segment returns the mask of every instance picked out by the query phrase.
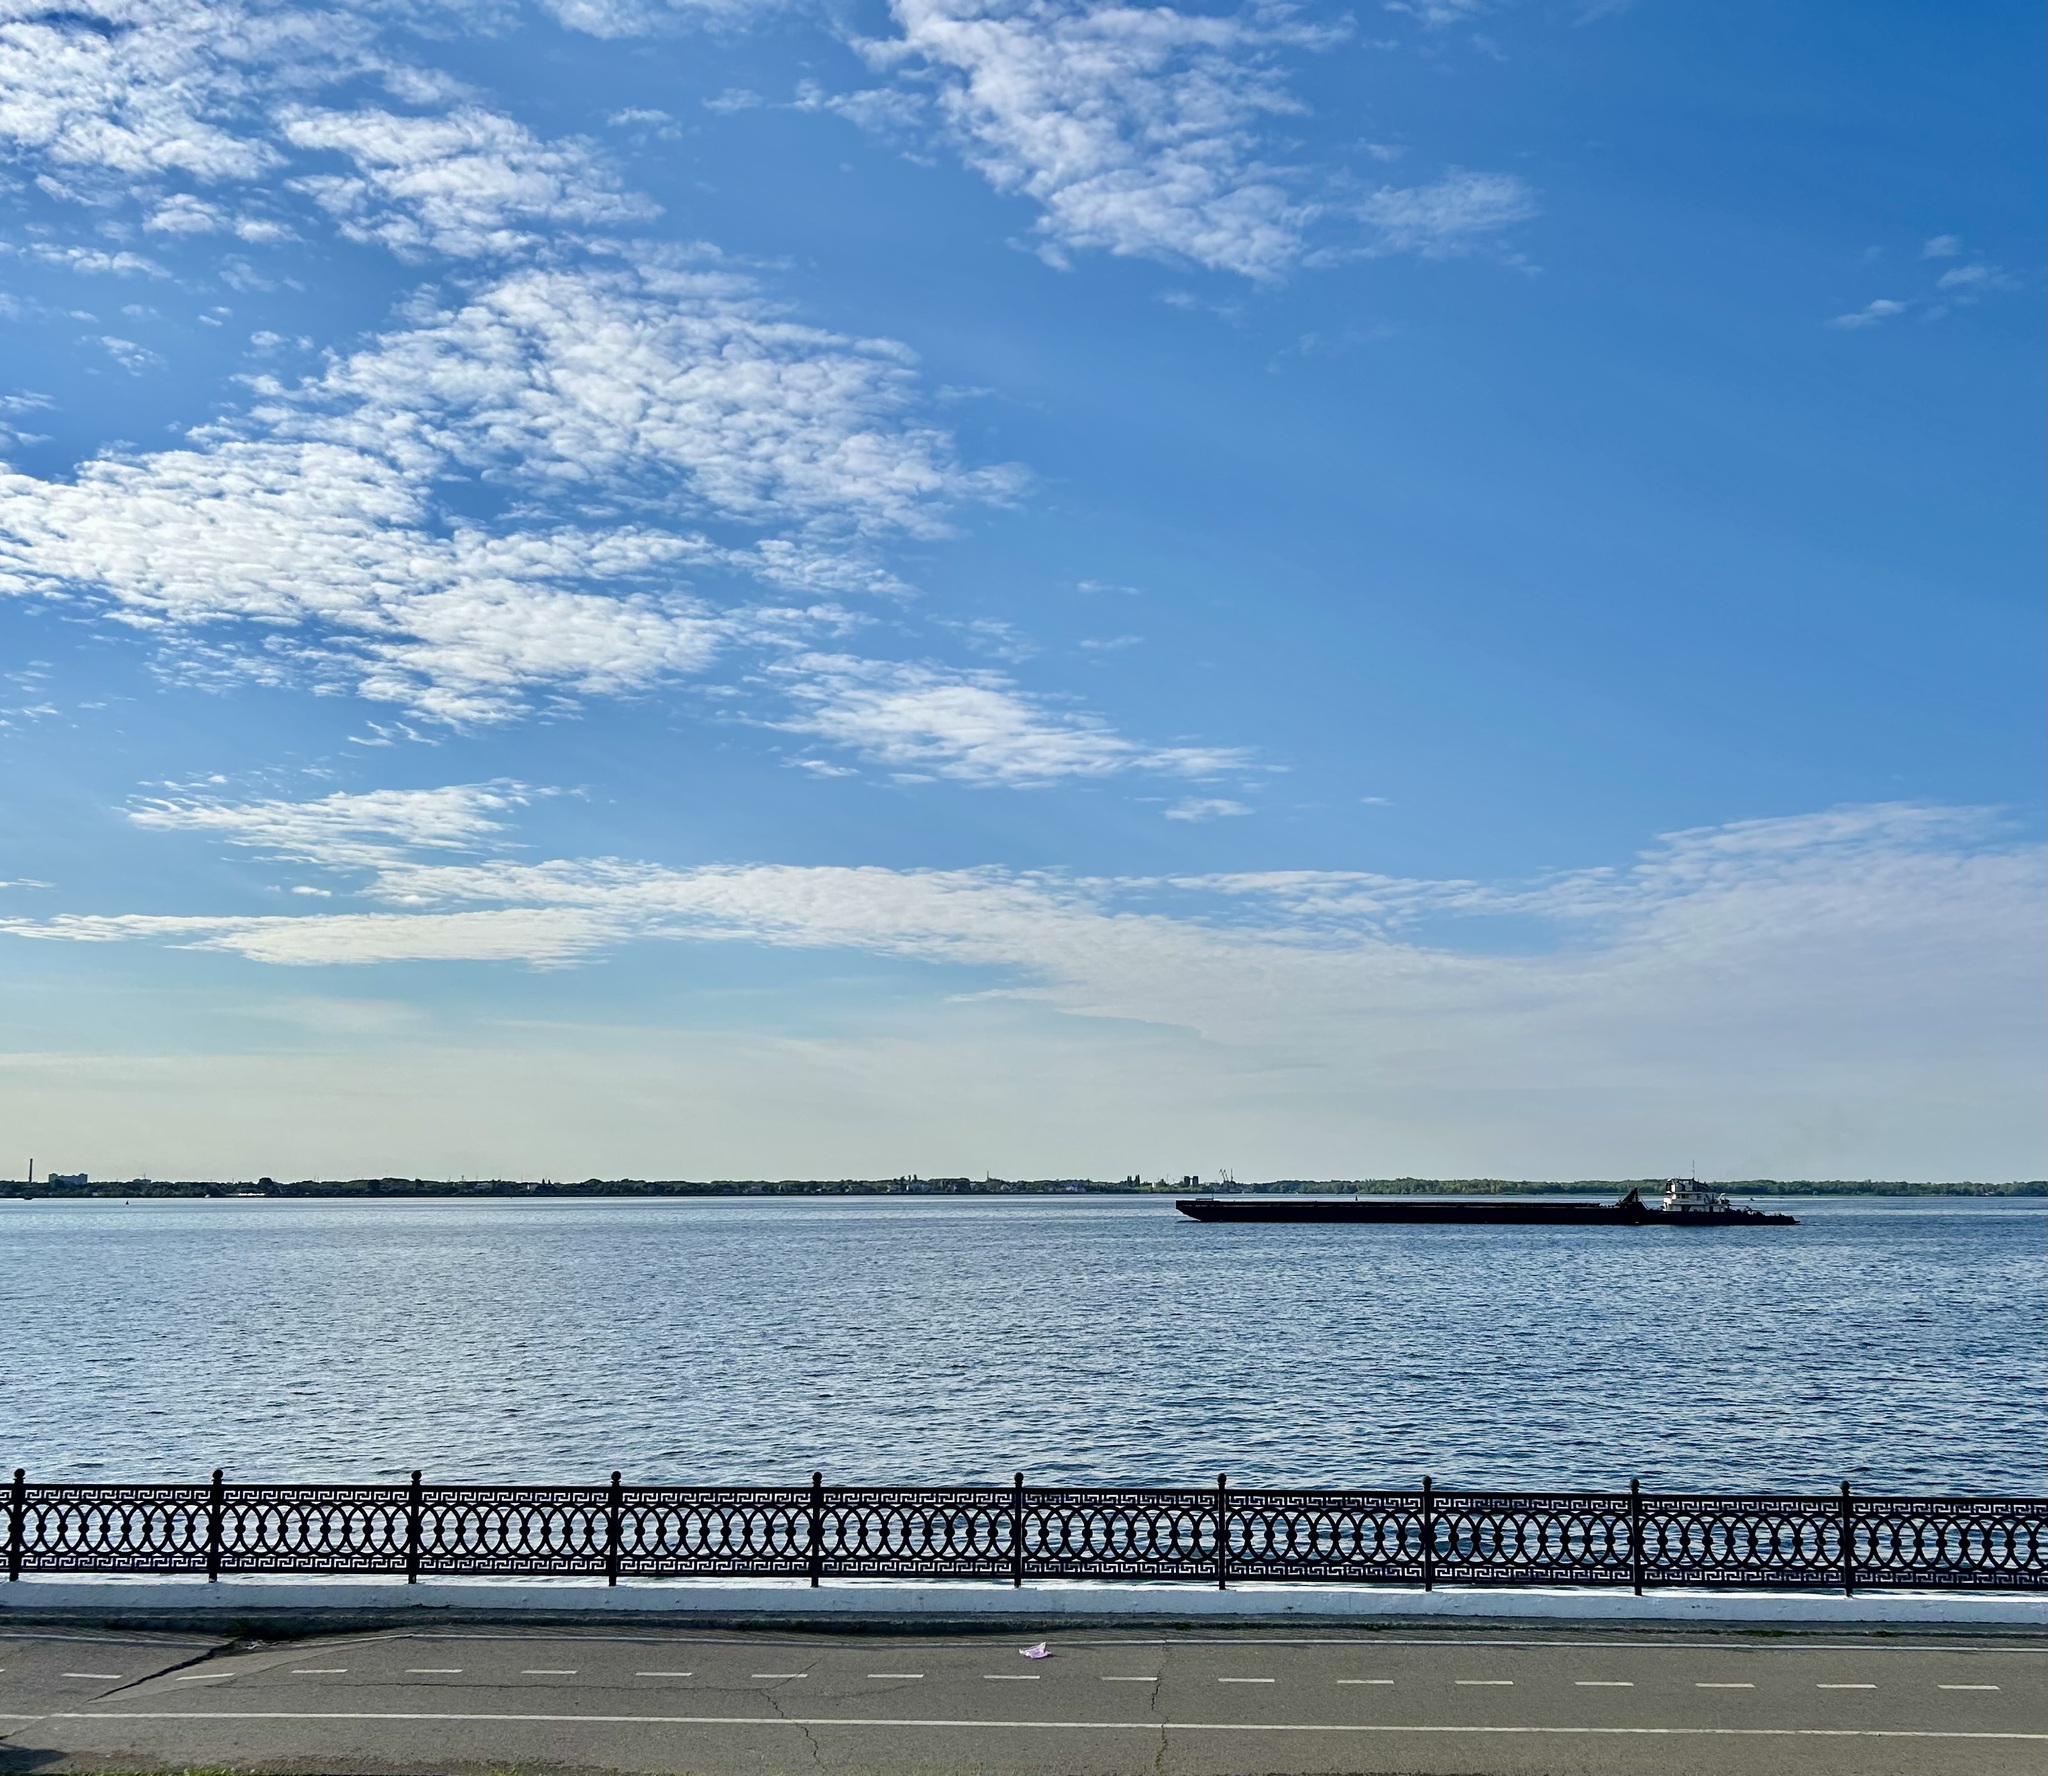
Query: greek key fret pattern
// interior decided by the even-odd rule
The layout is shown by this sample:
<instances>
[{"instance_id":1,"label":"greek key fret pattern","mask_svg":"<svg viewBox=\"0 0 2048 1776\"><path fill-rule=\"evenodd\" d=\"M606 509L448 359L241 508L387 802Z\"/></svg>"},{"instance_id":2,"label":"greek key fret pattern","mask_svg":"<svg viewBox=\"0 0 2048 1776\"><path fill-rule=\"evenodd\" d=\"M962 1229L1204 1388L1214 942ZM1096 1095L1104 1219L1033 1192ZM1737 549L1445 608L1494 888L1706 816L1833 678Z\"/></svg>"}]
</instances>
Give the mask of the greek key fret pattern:
<instances>
[{"instance_id":1,"label":"greek key fret pattern","mask_svg":"<svg viewBox=\"0 0 2048 1776\"><path fill-rule=\"evenodd\" d=\"M874 1487L331 1485L92 1485L29 1483L19 1471L4 1492L8 1574L285 1574L627 1578L707 1577L1156 1580L1378 1584L2048 1590L2048 1499L1717 1495L1026 1486Z\"/></svg>"}]
</instances>

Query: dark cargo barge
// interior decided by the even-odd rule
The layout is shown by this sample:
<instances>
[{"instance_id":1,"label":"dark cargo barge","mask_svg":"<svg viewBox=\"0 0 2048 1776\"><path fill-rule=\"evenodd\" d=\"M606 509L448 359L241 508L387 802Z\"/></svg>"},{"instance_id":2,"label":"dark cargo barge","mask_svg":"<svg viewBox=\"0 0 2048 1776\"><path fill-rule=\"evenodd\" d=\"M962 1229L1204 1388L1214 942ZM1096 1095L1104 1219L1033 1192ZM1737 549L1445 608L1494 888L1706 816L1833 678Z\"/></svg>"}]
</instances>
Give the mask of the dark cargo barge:
<instances>
[{"instance_id":1,"label":"dark cargo barge","mask_svg":"<svg viewBox=\"0 0 2048 1776\"><path fill-rule=\"evenodd\" d=\"M1439 1202L1296 1198L1185 1198L1175 1201L1180 1213L1201 1222L1234 1222L1711 1227L1797 1225L1795 1217L1731 1205L1729 1198L1686 1179L1667 1182L1660 1206L1651 1208L1634 1188L1615 1203L1546 1201L1539 1199Z\"/></svg>"}]
</instances>

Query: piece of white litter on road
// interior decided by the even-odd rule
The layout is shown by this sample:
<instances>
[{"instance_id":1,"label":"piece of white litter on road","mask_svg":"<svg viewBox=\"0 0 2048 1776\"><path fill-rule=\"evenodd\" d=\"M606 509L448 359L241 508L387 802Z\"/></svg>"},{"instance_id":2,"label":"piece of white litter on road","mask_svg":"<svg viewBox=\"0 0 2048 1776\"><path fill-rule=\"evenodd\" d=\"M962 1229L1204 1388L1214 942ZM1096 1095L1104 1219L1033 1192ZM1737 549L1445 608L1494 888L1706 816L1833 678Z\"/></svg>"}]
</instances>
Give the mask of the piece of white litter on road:
<instances>
[{"instance_id":1,"label":"piece of white litter on road","mask_svg":"<svg viewBox=\"0 0 2048 1776\"><path fill-rule=\"evenodd\" d=\"M1048 1643L1041 1642L1021 1650L1021 1656L1031 1659L1044 1659L1052 1656Z\"/></svg>"}]
</instances>

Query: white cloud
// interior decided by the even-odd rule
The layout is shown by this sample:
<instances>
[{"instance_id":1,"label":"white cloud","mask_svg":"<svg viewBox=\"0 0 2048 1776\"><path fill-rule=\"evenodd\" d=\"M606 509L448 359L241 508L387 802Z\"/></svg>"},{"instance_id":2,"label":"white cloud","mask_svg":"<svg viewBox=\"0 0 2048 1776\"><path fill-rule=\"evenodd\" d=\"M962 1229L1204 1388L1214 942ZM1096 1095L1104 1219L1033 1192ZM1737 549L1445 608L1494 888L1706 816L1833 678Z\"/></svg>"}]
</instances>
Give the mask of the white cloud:
<instances>
[{"instance_id":1,"label":"white cloud","mask_svg":"<svg viewBox=\"0 0 2048 1776\"><path fill-rule=\"evenodd\" d=\"M900 773L934 775L977 784L1019 787L1140 770L1204 777L1244 765L1240 754L1214 749L1144 747L1118 734L1097 717L1048 709L999 673L805 652L779 663L770 670L802 712L783 726L830 740Z\"/></svg>"},{"instance_id":2,"label":"white cloud","mask_svg":"<svg viewBox=\"0 0 2048 1776\"><path fill-rule=\"evenodd\" d=\"M1183 822L1200 823L1217 819L1251 815L1253 809L1234 800L1222 798L1186 798L1165 809L1165 818Z\"/></svg>"},{"instance_id":3,"label":"white cloud","mask_svg":"<svg viewBox=\"0 0 2048 1776\"><path fill-rule=\"evenodd\" d=\"M283 134L296 148L343 154L356 166L356 176L316 175L294 181L332 216L344 234L415 259L434 251L460 257L514 254L537 245L536 225L569 223L589 227L646 220L659 212L651 200L620 190L615 176L581 141L542 142L512 119L473 106L443 116L409 117L374 109L349 113L299 109L280 120Z\"/></svg>"},{"instance_id":4,"label":"white cloud","mask_svg":"<svg viewBox=\"0 0 2048 1776\"><path fill-rule=\"evenodd\" d=\"M1490 10L1486 0L1383 0L1384 10L1413 17L1430 28L1443 28L1469 19Z\"/></svg>"},{"instance_id":5,"label":"white cloud","mask_svg":"<svg viewBox=\"0 0 2048 1776\"><path fill-rule=\"evenodd\" d=\"M1942 234L1930 238L1923 244L1921 257L1935 259L1955 257L1961 252L1961 238L1952 234Z\"/></svg>"},{"instance_id":6,"label":"white cloud","mask_svg":"<svg viewBox=\"0 0 2048 1776\"><path fill-rule=\"evenodd\" d=\"M133 374L140 374L147 370L163 367L164 361L160 355L136 342L115 336L101 336L99 342L119 366Z\"/></svg>"},{"instance_id":7,"label":"white cloud","mask_svg":"<svg viewBox=\"0 0 2048 1776\"><path fill-rule=\"evenodd\" d=\"M1862 309L1833 317L1825 324L1840 329L1859 329L1877 325L1906 312L1908 304L1892 299L1875 299Z\"/></svg>"},{"instance_id":8,"label":"white cloud","mask_svg":"<svg viewBox=\"0 0 2048 1776\"><path fill-rule=\"evenodd\" d=\"M1991 291L2009 291L2018 287L2017 280L1997 266L1982 262L1976 262L1947 270L1937 281L1937 289L1945 293L1953 300L1965 302L1974 300Z\"/></svg>"},{"instance_id":9,"label":"white cloud","mask_svg":"<svg viewBox=\"0 0 2048 1776\"><path fill-rule=\"evenodd\" d=\"M223 231L231 224L219 207L190 193L176 193L162 201L142 224L148 231L173 235L202 235Z\"/></svg>"},{"instance_id":10,"label":"white cloud","mask_svg":"<svg viewBox=\"0 0 2048 1776\"><path fill-rule=\"evenodd\" d=\"M789 623L768 613L724 616L677 582L694 573L759 581L803 595L900 592L886 569L829 539L892 530L940 534L948 501L1008 493L1016 473L961 468L946 433L917 421L907 353L885 341L853 341L781 318L739 279L656 271L521 272L379 341L303 386L267 383L255 410L178 450L85 463L69 482L0 473L0 591L101 600L116 618L241 670L280 680L301 676L452 723L504 719L545 698L618 694L701 669L736 634L781 651ZM437 484L463 470L516 483L527 505L660 504L755 532L736 544L627 521L489 523L446 511Z\"/></svg>"},{"instance_id":11,"label":"white cloud","mask_svg":"<svg viewBox=\"0 0 2048 1776\"><path fill-rule=\"evenodd\" d=\"M1487 237L1538 213L1533 194L1523 180L1511 175L1455 171L1430 184L1411 188L1382 187L1360 206L1360 216L1378 230L1380 251L1411 252L1426 258L1442 258L1469 251Z\"/></svg>"},{"instance_id":12,"label":"white cloud","mask_svg":"<svg viewBox=\"0 0 2048 1776\"><path fill-rule=\"evenodd\" d=\"M154 804L135 813L141 823L213 834L345 873L380 911L246 916L119 913L5 921L17 936L84 942L157 940L299 966L426 958L561 964L633 941L660 939L853 952L987 971L1068 1014L1180 1029L1270 1067L1309 1068L1385 1091L1592 1094L1609 1109L1642 1096L1695 1103L1734 1091L1830 1103L1946 1091L1928 1080L1971 1073L1979 1089L2036 1094L2041 1038L2043 850L2004 839L1984 814L1913 807L1854 808L1671 835L1629 865L1532 883L1422 881L1310 870L1212 878L1084 880L1030 872L737 865L674 869L610 859L441 858L464 843L496 846L504 787L474 786L414 800L334 797L308 804ZM1541 938L1504 948L1490 926L1504 916L1541 929Z\"/></svg>"},{"instance_id":13,"label":"white cloud","mask_svg":"<svg viewBox=\"0 0 2048 1776\"><path fill-rule=\"evenodd\" d=\"M62 247L46 242L38 242L25 247L17 247L9 243L0 243L0 252L17 252L42 262L89 275L166 277L165 268L143 255L126 250L113 251L77 246Z\"/></svg>"},{"instance_id":14,"label":"white cloud","mask_svg":"<svg viewBox=\"0 0 2048 1776\"><path fill-rule=\"evenodd\" d=\"M1279 50L1331 41L1274 13L1218 17L1160 6L1067 3L1063 0L893 0L901 38L867 48L878 61L910 61L936 76L942 110L969 161L1000 191L1028 196L1044 211L1037 228L1048 252L1100 248L1121 255L1182 259L1263 279L1295 262L1317 207L1296 195L1290 176L1267 160L1260 133L1268 119L1301 110L1273 61Z\"/></svg>"},{"instance_id":15,"label":"white cloud","mask_svg":"<svg viewBox=\"0 0 2048 1776\"><path fill-rule=\"evenodd\" d=\"M545 9L566 28L604 39L641 35L684 23L734 25L781 9L782 0L539 0Z\"/></svg>"},{"instance_id":16,"label":"white cloud","mask_svg":"<svg viewBox=\"0 0 2048 1776\"><path fill-rule=\"evenodd\" d=\"M146 799L128 813L133 824L146 830L203 832L235 845L259 848L274 856L336 868L378 866L392 859L395 848L474 851L494 844L505 828L498 816L531 800L532 791L515 782L443 786L421 790L383 790L359 793L337 792L310 803L273 799L242 803L169 798Z\"/></svg>"},{"instance_id":17,"label":"white cloud","mask_svg":"<svg viewBox=\"0 0 2048 1776\"><path fill-rule=\"evenodd\" d=\"M71 0L59 7L28 0L0 0L0 143L65 173L114 176L124 183L179 174L209 183L253 179L277 166L279 155L254 129L234 127L233 114L245 110L252 91L251 69L280 58L320 52L321 37L337 48L360 34L344 20L323 14L251 9L231 0Z\"/></svg>"},{"instance_id":18,"label":"white cloud","mask_svg":"<svg viewBox=\"0 0 2048 1776\"><path fill-rule=\"evenodd\" d=\"M647 497L731 520L869 532L944 533L943 508L953 501L1008 497L1022 482L1016 469L962 469L946 432L905 417L915 397L910 353L891 341L850 339L784 319L744 281L716 271L639 269L524 270L335 364L321 380L290 392L274 385L258 420L285 432L347 442L423 472L451 462L515 478L532 489Z\"/></svg>"},{"instance_id":19,"label":"white cloud","mask_svg":"<svg viewBox=\"0 0 2048 1776\"><path fill-rule=\"evenodd\" d=\"M207 449L85 464L69 484L0 472L0 591L49 597L101 596L118 620L176 642L215 639L236 669L276 678L300 671L449 722L496 720L524 708L535 691L609 695L704 665L718 645L719 624L695 602L633 583L695 551L695 541L646 531L585 532L569 528L502 535L434 524L422 489L384 461L334 444L226 442ZM628 583L622 594L571 589L586 580Z\"/></svg>"}]
</instances>

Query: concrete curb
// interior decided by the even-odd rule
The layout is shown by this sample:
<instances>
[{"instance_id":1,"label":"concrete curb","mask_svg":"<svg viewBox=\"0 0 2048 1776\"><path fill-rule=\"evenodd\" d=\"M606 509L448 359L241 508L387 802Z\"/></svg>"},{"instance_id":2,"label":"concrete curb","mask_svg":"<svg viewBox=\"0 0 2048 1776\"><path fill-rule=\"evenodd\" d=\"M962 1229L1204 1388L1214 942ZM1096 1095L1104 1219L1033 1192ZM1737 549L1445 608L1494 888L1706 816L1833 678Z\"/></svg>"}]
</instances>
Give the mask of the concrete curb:
<instances>
[{"instance_id":1,"label":"concrete curb","mask_svg":"<svg viewBox=\"0 0 2048 1776\"><path fill-rule=\"evenodd\" d=\"M415 1585L348 1579L84 1579L47 1577L0 1584L0 1622L236 1624L287 1619L310 1628L467 1622L802 1627L854 1632L1018 1625L1272 1624L1525 1623L1753 1626L1787 1629L1838 1627L1925 1627L2048 1630L2048 1594L1893 1592L1852 1596L1759 1591L1653 1591L1645 1595L1599 1590L1357 1587L1241 1584L1225 1592L1193 1585L1044 1582L1010 1585L841 1580L813 1589L800 1582L681 1581L624 1583L614 1588L592 1581L436 1580Z\"/></svg>"}]
</instances>

